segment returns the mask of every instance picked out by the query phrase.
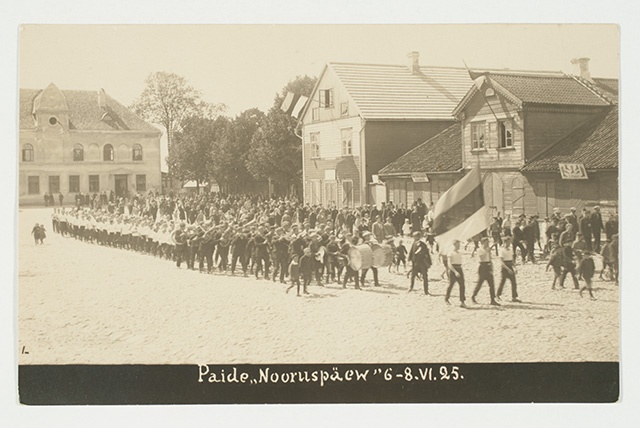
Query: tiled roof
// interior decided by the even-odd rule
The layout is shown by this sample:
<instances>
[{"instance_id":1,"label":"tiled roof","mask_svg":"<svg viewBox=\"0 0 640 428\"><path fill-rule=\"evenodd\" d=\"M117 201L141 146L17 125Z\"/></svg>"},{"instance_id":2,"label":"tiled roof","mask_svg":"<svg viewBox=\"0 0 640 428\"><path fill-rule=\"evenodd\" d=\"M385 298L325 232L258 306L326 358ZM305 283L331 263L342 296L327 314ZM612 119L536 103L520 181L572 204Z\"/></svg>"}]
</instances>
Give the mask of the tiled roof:
<instances>
[{"instance_id":1,"label":"tiled roof","mask_svg":"<svg viewBox=\"0 0 640 428\"><path fill-rule=\"evenodd\" d=\"M609 104L606 100L586 87L570 76L549 76L521 75L494 73L489 73L489 79L496 82L524 103L539 104L585 106L605 106Z\"/></svg>"},{"instance_id":2,"label":"tiled roof","mask_svg":"<svg viewBox=\"0 0 640 428\"><path fill-rule=\"evenodd\" d=\"M593 79L600 88L609 92L616 95L618 94L618 87L619 83L618 79L608 78L595 78Z\"/></svg>"},{"instance_id":3,"label":"tiled roof","mask_svg":"<svg viewBox=\"0 0 640 428\"><path fill-rule=\"evenodd\" d=\"M379 176L418 173L449 172L454 172L462 169L462 154L461 127L459 123L456 123L410 151L380 170Z\"/></svg>"},{"instance_id":4,"label":"tiled roof","mask_svg":"<svg viewBox=\"0 0 640 428\"><path fill-rule=\"evenodd\" d=\"M548 172L558 171L558 163L582 163L587 170L618 169L618 106L613 106L606 112L591 120L546 150L542 152L523 167L522 171Z\"/></svg>"},{"instance_id":5,"label":"tiled roof","mask_svg":"<svg viewBox=\"0 0 640 428\"><path fill-rule=\"evenodd\" d=\"M102 108L98 102L99 91L70 90L61 90L70 112L70 129L85 130L128 130L152 132L161 132L156 128L149 124L127 108L105 93L105 100L106 108ZM20 129L35 129L35 124L32 115L34 100L43 90L20 89Z\"/></svg>"},{"instance_id":6,"label":"tiled roof","mask_svg":"<svg viewBox=\"0 0 640 428\"><path fill-rule=\"evenodd\" d=\"M329 67L334 71L356 104L363 118L382 120L451 120L453 109L473 84L466 69L447 67L420 67L421 75L412 74L407 66L342 63L329 63Z\"/></svg>"}]
</instances>

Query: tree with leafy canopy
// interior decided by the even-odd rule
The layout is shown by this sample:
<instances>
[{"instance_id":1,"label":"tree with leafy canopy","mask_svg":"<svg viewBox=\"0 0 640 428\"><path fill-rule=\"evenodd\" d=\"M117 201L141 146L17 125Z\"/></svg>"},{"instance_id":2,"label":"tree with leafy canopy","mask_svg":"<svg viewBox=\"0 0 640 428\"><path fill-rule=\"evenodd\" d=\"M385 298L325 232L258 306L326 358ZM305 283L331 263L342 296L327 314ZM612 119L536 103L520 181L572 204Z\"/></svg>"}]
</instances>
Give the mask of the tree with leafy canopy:
<instances>
[{"instance_id":1,"label":"tree with leafy canopy","mask_svg":"<svg viewBox=\"0 0 640 428\"><path fill-rule=\"evenodd\" d=\"M253 135L250 146L251 152L247 159L247 169L257 179L271 179L285 193L290 193L295 188L296 194L301 194L302 178L302 141L296 134L297 119L293 118L285 113L280 108L286 94L290 92L306 96L310 95L315 85L317 79L307 76L298 76L286 85L275 97L273 106L269 111L259 127Z\"/></svg>"},{"instance_id":2,"label":"tree with leafy canopy","mask_svg":"<svg viewBox=\"0 0 640 428\"><path fill-rule=\"evenodd\" d=\"M152 73L145 79L145 87L143 91L130 107L133 111L144 119L153 123L161 124L166 129L169 152L173 149L174 134L180 131L188 119L195 116L213 118L226 109L225 104L211 104L201 100L201 92L189 85L185 78L177 74L160 71Z\"/></svg>"},{"instance_id":3,"label":"tree with leafy canopy","mask_svg":"<svg viewBox=\"0 0 640 428\"><path fill-rule=\"evenodd\" d=\"M202 183L211 180L215 162L215 142L220 131L220 122L215 119L192 116L183 120L181 131L176 133L173 147L168 156L167 162L173 176L183 181L194 180L198 189Z\"/></svg>"},{"instance_id":4,"label":"tree with leafy canopy","mask_svg":"<svg viewBox=\"0 0 640 428\"><path fill-rule=\"evenodd\" d=\"M231 193L244 191L255 180L247 168L247 162L251 152L251 138L266 116L263 112L256 108L252 108L241 113L232 120L220 117L216 121L220 121L218 138L215 143L215 152L214 177L218 183Z\"/></svg>"}]
</instances>

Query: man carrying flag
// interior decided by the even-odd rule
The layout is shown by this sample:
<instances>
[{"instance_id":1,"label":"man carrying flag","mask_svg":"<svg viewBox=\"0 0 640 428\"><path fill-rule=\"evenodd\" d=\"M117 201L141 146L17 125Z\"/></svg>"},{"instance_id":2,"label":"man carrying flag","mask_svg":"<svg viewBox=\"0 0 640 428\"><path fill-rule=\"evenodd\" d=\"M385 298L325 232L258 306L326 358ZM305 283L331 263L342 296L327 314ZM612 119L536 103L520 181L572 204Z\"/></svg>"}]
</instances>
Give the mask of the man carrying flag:
<instances>
[{"instance_id":1,"label":"man carrying flag","mask_svg":"<svg viewBox=\"0 0 640 428\"><path fill-rule=\"evenodd\" d=\"M440 197L434 209L433 232L439 247L448 252L455 238L462 242L486 230L490 224L491 210L484 202L483 187L480 175L480 170L477 166L455 184Z\"/></svg>"},{"instance_id":2,"label":"man carrying flag","mask_svg":"<svg viewBox=\"0 0 640 428\"><path fill-rule=\"evenodd\" d=\"M484 202L483 189L479 166L477 166L472 170L440 197L434 209L433 232L438 245L445 254L449 252L455 240L464 241L486 230L490 224L491 210ZM492 296L492 303L496 300Z\"/></svg>"}]
</instances>

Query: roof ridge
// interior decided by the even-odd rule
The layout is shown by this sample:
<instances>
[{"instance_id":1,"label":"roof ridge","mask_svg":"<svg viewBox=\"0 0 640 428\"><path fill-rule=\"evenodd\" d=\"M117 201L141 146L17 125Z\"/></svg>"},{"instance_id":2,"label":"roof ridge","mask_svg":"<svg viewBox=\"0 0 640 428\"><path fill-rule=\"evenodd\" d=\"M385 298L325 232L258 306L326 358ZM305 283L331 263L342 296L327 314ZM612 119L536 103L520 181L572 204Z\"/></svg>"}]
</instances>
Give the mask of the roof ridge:
<instances>
[{"instance_id":1,"label":"roof ridge","mask_svg":"<svg viewBox=\"0 0 640 428\"><path fill-rule=\"evenodd\" d=\"M401 68L405 69L409 72L409 68L403 64L392 64L370 63L344 62L342 61L329 61L328 64L335 65L350 65L365 66L388 67ZM450 70L457 70L464 71L467 69L463 67L453 66L429 65L425 65L421 64L419 68L430 68Z\"/></svg>"},{"instance_id":2,"label":"roof ridge","mask_svg":"<svg viewBox=\"0 0 640 428\"><path fill-rule=\"evenodd\" d=\"M602 99L611 104L615 104L614 99L606 94L592 82L580 76L570 75L573 79L601 98Z\"/></svg>"}]
</instances>

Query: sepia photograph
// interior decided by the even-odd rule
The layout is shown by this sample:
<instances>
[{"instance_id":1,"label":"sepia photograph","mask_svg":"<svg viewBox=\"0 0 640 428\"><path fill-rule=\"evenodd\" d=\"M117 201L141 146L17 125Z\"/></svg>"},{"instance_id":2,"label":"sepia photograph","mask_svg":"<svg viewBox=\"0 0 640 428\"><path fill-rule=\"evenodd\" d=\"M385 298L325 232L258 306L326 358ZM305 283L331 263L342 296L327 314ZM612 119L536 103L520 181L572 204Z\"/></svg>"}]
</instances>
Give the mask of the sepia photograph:
<instances>
[{"instance_id":1,"label":"sepia photograph","mask_svg":"<svg viewBox=\"0 0 640 428\"><path fill-rule=\"evenodd\" d=\"M19 27L17 139L17 359L22 404L138 404L376 402L616 402L619 398L620 322L619 222L619 166L620 28L615 24L301 25L86 25L25 23ZM144 379L166 376L193 388L193 396L177 397L150 384L118 384L123 372ZM78 381L67 388L44 380L64 376ZM495 389L479 382L486 369L496 380ZM85 375L109 385L91 390ZM510 370L520 371L522 380L508 378Z\"/></svg>"}]
</instances>

